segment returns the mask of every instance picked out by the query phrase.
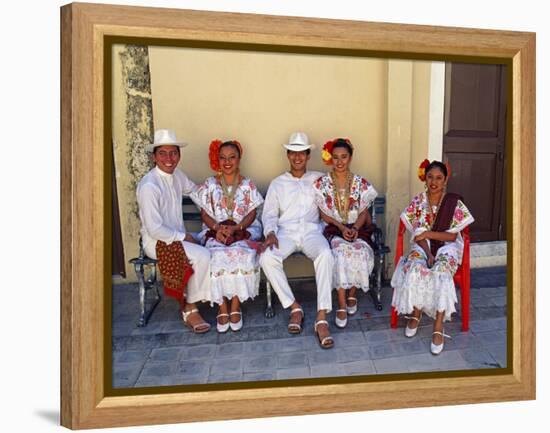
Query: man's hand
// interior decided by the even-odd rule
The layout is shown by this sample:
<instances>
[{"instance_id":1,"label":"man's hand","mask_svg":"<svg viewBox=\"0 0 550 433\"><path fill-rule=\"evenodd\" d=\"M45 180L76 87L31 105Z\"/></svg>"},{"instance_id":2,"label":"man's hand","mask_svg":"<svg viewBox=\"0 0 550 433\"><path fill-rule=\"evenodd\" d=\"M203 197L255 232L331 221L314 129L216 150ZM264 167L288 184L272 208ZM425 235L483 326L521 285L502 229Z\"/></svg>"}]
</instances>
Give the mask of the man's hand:
<instances>
[{"instance_id":1,"label":"man's hand","mask_svg":"<svg viewBox=\"0 0 550 433\"><path fill-rule=\"evenodd\" d=\"M268 249L269 247L272 251L274 245L277 249L279 248L278 239L274 233L270 232L267 236L263 244L262 245L262 252Z\"/></svg>"},{"instance_id":2,"label":"man's hand","mask_svg":"<svg viewBox=\"0 0 550 433\"><path fill-rule=\"evenodd\" d=\"M192 243L197 244L197 242L193 236L188 233L186 233L185 236L184 241Z\"/></svg>"}]
</instances>

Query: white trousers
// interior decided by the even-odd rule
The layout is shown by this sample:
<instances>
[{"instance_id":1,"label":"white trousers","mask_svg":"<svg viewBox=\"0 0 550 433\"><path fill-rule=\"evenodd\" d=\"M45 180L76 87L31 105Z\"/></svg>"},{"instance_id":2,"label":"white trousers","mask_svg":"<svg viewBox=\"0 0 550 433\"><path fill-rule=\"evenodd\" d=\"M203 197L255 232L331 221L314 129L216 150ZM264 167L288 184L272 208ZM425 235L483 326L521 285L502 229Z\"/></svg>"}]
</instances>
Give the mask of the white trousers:
<instances>
[{"instance_id":1,"label":"white trousers","mask_svg":"<svg viewBox=\"0 0 550 433\"><path fill-rule=\"evenodd\" d=\"M182 240L185 251L194 271L193 275L190 278L186 290L186 302L190 303L201 302L211 302L210 273L210 254L209 250L202 246Z\"/></svg>"},{"instance_id":2,"label":"white trousers","mask_svg":"<svg viewBox=\"0 0 550 433\"><path fill-rule=\"evenodd\" d=\"M284 308L289 307L296 301L283 269L283 261L294 252L300 251L313 261L315 272L317 291L317 309L331 311L332 307L331 287L334 259L329 244L323 235L318 232L313 232L304 236L286 236L282 233L278 238L279 248L268 249L260 255L260 265Z\"/></svg>"}]
</instances>

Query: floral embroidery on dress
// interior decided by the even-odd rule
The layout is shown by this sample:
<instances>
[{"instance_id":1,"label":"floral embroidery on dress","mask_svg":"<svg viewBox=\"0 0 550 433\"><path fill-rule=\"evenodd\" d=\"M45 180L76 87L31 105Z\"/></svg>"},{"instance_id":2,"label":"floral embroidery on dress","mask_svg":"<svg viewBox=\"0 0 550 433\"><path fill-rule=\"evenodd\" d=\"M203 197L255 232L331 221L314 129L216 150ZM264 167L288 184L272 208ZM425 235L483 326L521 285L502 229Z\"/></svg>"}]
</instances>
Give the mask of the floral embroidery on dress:
<instances>
[{"instance_id":1,"label":"floral embroidery on dress","mask_svg":"<svg viewBox=\"0 0 550 433\"><path fill-rule=\"evenodd\" d=\"M258 295L260 276L258 258L252 241L261 238L261 225L256 218L247 229L251 236L249 240L238 241L229 246L224 245L213 238L206 240L205 235L208 229L203 223L203 229L199 236L211 253L210 267L211 271L211 291L212 301L218 304L222 302L223 297L231 298L236 296L243 302ZM237 224L241 222L243 218L263 203L263 199L254 184L248 178L243 178L238 186L234 196L232 209L227 210L228 202L221 185L216 177L210 177L190 196L195 204L202 209L212 218L219 223L231 217Z\"/></svg>"},{"instance_id":2,"label":"floral embroidery on dress","mask_svg":"<svg viewBox=\"0 0 550 433\"><path fill-rule=\"evenodd\" d=\"M238 223L253 210L260 206L263 202L263 198L251 180L247 178L243 178L237 188L234 199L233 209L227 209L227 199L223 193L223 190L216 177L209 177L204 182L196 191L191 194L191 197L197 206L204 210L207 214L218 222L224 221L232 215L233 219Z\"/></svg>"},{"instance_id":3,"label":"floral embroidery on dress","mask_svg":"<svg viewBox=\"0 0 550 433\"><path fill-rule=\"evenodd\" d=\"M374 266L374 254L369 244L361 239L349 242L338 236L334 236L330 243L335 261L333 272L333 287L347 289L354 287L359 288L366 292L369 288L369 276ZM348 208L347 223L354 223L361 212L372 204L377 195L376 190L366 179L358 175L353 175L348 202ZM339 222L343 221L335 202L334 189L330 173L321 177L314 182L315 202L322 212Z\"/></svg>"},{"instance_id":4,"label":"floral embroidery on dress","mask_svg":"<svg viewBox=\"0 0 550 433\"><path fill-rule=\"evenodd\" d=\"M421 232L431 230L432 223L427 194L423 192L413 198L411 202L401 215L401 220L411 234L411 249L407 256L401 258L392 277L391 285L394 289L392 304L400 314L408 314L412 312L414 307L419 308L430 317L435 318L437 312L445 311L445 320L450 320L451 316L456 310L455 305L457 300L453 277L461 261L463 246L463 241L459 232L474 221L473 217L462 201L458 200L448 232L459 234L455 241L446 242L437 252L433 266L428 269L426 253L414 241L414 236Z\"/></svg>"},{"instance_id":5,"label":"floral embroidery on dress","mask_svg":"<svg viewBox=\"0 0 550 433\"><path fill-rule=\"evenodd\" d=\"M377 195L377 193L373 186L364 178L356 174L352 178L348 206L348 222L351 223L355 222L361 212L372 204ZM321 177L314 182L314 187L316 194L316 204L325 214L339 221L343 221L335 205L334 188L331 177L328 174Z\"/></svg>"}]
</instances>

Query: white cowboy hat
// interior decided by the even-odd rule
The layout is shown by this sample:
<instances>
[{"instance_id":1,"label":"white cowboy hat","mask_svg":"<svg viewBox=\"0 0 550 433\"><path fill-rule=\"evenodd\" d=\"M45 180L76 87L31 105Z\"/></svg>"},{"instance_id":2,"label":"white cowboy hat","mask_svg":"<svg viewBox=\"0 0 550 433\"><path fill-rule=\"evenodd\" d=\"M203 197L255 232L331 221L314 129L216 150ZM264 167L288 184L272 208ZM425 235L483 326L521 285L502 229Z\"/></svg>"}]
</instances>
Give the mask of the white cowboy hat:
<instances>
[{"instance_id":1,"label":"white cowboy hat","mask_svg":"<svg viewBox=\"0 0 550 433\"><path fill-rule=\"evenodd\" d=\"M157 129L154 134L154 142L146 145L145 148L147 152L153 152L154 148L159 146L166 145L170 145L177 146L181 148L186 146L189 144L184 142L180 142L177 140L175 131L170 129Z\"/></svg>"},{"instance_id":2,"label":"white cowboy hat","mask_svg":"<svg viewBox=\"0 0 550 433\"><path fill-rule=\"evenodd\" d=\"M309 139L306 133L302 132L295 132L290 135L288 144L282 144L287 150L299 152L300 151L304 151L308 149L314 149L316 145L309 143Z\"/></svg>"}]
</instances>

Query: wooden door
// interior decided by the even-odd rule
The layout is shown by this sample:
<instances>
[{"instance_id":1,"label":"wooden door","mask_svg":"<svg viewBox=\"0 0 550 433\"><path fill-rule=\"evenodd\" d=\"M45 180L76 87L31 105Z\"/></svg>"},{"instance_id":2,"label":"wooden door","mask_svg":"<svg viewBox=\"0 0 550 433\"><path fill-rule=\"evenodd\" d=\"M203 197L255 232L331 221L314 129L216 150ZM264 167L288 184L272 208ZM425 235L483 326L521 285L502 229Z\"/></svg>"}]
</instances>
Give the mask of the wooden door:
<instances>
[{"instance_id":1,"label":"wooden door","mask_svg":"<svg viewBox=\"0 0 550 433\"><path fill-rule=\"evenodd\" d=\"M506 236L505 188L506 160L505 146L506 138L506 108L507 98L506 65L491 65L446 63L443 159L451 165L451 175L447 190L462 194L476 221L471 227L472 241L485 241L504 240Z\"/></svg>"}]
</instances>

